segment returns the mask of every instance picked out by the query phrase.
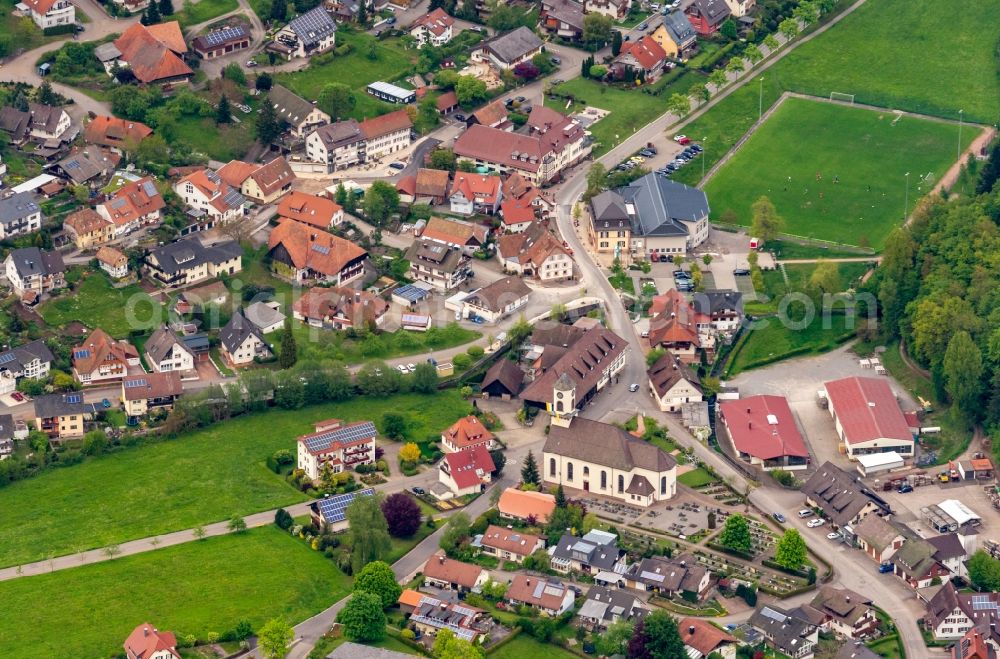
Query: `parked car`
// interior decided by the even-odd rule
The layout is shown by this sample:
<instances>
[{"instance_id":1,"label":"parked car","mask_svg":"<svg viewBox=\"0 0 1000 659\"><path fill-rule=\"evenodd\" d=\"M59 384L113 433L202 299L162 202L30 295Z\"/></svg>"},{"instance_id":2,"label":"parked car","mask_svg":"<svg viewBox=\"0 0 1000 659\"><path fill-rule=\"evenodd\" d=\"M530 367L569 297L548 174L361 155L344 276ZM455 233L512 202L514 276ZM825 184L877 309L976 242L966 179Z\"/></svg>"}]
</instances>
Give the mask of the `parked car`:
<instances>
[{"instance_id":1,"label":"parked car","mask_svg":"<svg viewBox=\"0 0 1000 659\"><path fill-rule=\"evenodd\" d=\"M550 62L555 65L561 65L562 61L560 57L556 56L551 56L550 58Z\"/></svg>"},{"instance_id":2,"label":"parked car","mask_svg":"<svg viewBox=\"0 0 1000 659\"><path fill-rule=\"evenodd\" d=\"M702 146L698 144L693 144L690 148L694 150L695 152L700 153L704 150Z\"/></svg>"},{"instance_id":3,"label":"parked car","mask_svg":"<svg viewBox=\"0 0 1000 659\"><path fill-rule=\"evenodd\" d=\"M903 483L896 491L901 494L904 493L908 493L913 491L913 486L908 483Z\"/></svg>"},{"instance_id":4,"label":"parked car","mask_svg":"<svg viewBox=\"0 0 1000 659\"><path fill-rule=\"evenodd\" d=\"M467 118L464 114L461 113L457 113L453 116L456 121L465 122Z\"/></svg>"},{"instance_id":5,"label":"parked car","mask_svg":"<svg viewBox=\"0 0 1000 659\"><path fill-rule=\"evenodd\" d=\"M815 528L821 526L825 523L825 520L817 517L812 519L807 523L807 527L811 528Z\"/></svg>"},{"instance_id":6,"label":"parked car","mask_svg":"<svg viewBox=\"0 0 1000 659\"><path fill-rule=\"evenodd\" d=\"M893 572L894 568L892 563L883 563L879 565L878 572L884 574Z\"/></svg>"},{"instance_id":7,"label":"parked car","mask_svg":"<svg viewBox=\"0 0 1000 659\"><path fill-rule=\"evenodd\" d=\"M681 6L682 2L682 0L674 0L674 2L672 2L670 6L675 9Z\"/></svg>"},{"instance_id":8,"label":"parked car","mask_svg":"<svg viewBox=\"0 0 1000 659\"><path fill-rule=\"evenodd\" d=\"M400 364L396 366L396 368L400 373L405 374L409 374L409 369L404 365Z\"/></svg>"},{"instance_id":9,"label":"parked car","mask_svg":"<svg viewBox=\"0 0 1000 659\"><path fill-rule=\"evenodd\" d=\"M390 163L389 167L393 169L400 170L406 169L405 168L405 164L401 162L392 162L394 163Z\"/></svg>"},{"instance_id":10,"label":"parked car","mask_svg":"<svg viewBox=\"0 0 1000 659\"><path fill-rule=\"evenodd\" d=\"M408 363L407 366L408 371L412 373L415 372L416 368L415 364L412 363Z\"/></svg>"},{"instance_id":11,"label":"parked car","mask_svg":"<svg viewBox=\"0 0 1000 659\"><path fill-rule=\"evenodd\" d=\"M678 134L673 137L674 141L682 145L686 145L690 143L690 139L686 135Z\"/></svg>"},{"instance_id":12,"label":"parked car","mask_svg":"<svg viewBox=\"0 0 1000 659\"><path fill-rule=\"evenodd\" d=\"M431 364L431 365L436 367L438 364L437 360L432 357L428 357L426 361Z\"/></svg>"},{"instance_id":13,"label":"parked car","mask_svg":"<svg viewBox=\"0 0 1000 659\"><path fill-rule=\"evenodd\" d=\"M389 17L386 22L387 22L387 24L391 25L396 23L396 18L394 17Z\"/></svg>"},{"instance_id":14,"label":"parked car","mask_svg":"<svg viewBox=\"0 0 1000 659\"><path fill-rule=\"evenodd\" d=\"M750 275L750 270L746 268L736 268L733 272L734 276L746 276Z\"/></svg>"},{"instance_id":15,"label":"parked car","mask_svg":"<svg viewBox=\"0 0 1000 659\"><path fill-rule=\"evenodd\" d=\"M522 96L518 96L515 100L519 103L523 103L527 100L526 97Z\"/></svg>"},{"instance_id":16,"label":"parked car","mask_svg":"<svg viewBox=\"0 0 1000 659\"><path fill-rule=\"evenodd\" d=\"M629 385L629 391L632 392L637 392L639 389L639 384L637 383L633 383Z\"/></svg>"},{"instance_id":17,"label":"parked car","mask_svg":"<svg viewBox=\"0 0 1000 659\"><path fill-rule=\"evenodd\" d=\"M839 540L842 538L840 534L835 532L832 532L827 534L827 539L832 540Z\"/></svg>"},{"instance_id":18,"label":"parked car","mask_svg":"<svg viewBox=\"0 0 1000 659\"><path fill-rule=\"evenodd\" d=\"M773 512L772 515L773 519L779 523L785 523L786 519L782 513L778 512Z\"/></svg>"},{"instance_id":19,"label":"parked car","mask_svg":"<svg viewBox=\"0 0 1000 659\"><path fill-rule=\"evenodd\" d=\"M246 61L246 66L249 68L253 68L259 65L258 64L255 60L251 60Z\"/></svg>"},{"instance_id":20,"label":"parked car","mask_svg":"<svg viewBox=\"0 0 1000 659\"><path fill-rule=\"evenodd\" d=\"M649 25L648 22L645 22L638 26L639 31L640 30L644 30L648 29Z\"/></svg>"},{"instance_id":21,"label":"parked car","mask_svg":"<svg viewBox=\"0 0 1000 659\"><path fill-rule=\"evenodd\" d=\"M798 510L798 515L800 518L804 518L809 517L813 515L813 511L810 509L803 509L799 511Z\"/></svg>"},{"instance_id":22,"label":"parked car","mask_svg":"<svg viewBox=\"0 0 1000 659\"><path fill-rule=\"evenodd\" d=\"M416 487L411 488L411 491L415 494L422 495L426 494L426 490L424 488L415 486Z\"/></svg>"},{"instance_id":23,"label":"parked car","mask_svg":"<svg viewBox=\"0 0 1000 659\"><path fill-rule=\"evenodd\" d=\"M681 269L677 269L672 273L675 278L681 278L690 279L691 275L690 273Z\"/></svg>"}]
</instances>

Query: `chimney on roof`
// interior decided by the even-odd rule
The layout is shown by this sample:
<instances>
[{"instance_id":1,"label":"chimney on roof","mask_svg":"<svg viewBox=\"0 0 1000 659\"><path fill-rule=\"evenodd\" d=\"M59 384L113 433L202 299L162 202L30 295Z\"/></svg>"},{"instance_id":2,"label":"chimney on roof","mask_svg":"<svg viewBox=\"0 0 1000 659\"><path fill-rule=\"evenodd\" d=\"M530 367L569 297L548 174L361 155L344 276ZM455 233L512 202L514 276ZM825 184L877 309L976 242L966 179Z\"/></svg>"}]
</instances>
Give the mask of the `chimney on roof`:
<instances>
[{"instance_id":1,"label":"chimney on roof","mask_svg":"<svg viewBox=\"0 0 1000 659\"><path fill-rule=\"evenodd\" d=\"M694 625L690 625L688 628L688 632L691 636L692 635L695 633L695 627Z\"/></svg>"},{"instance_id":2,"label":"chimney on roof","mask_svg":"<svg viewBox=\"0 0 1000 659\"><path fill-rule=\"evenodd\" d=\"M850 603L851 599L849 595L848 594L845 598L845 601L848 603Z\"/></svg>"},{"instance_id":3,"label":"chimney on roof","mask_svg":"<svg viewBox=\"0 0 1000 659\"><path fill-rule=\"evenodd\" d=\"M317 239L317 235L315 233L311 233L313 234L310 234L310 242L312 242L316 240Z\"/></svg>"},{"instance_id":4,"label":"chimney on roof","mask_svg":"<svg viewBox=\"0 0 1000 659\"><path fill-rule=\"evenodd\" d=\"M143 632L144 636L148 636L149 634L149 629L148 627L144 627Z\"/></svg>"}]
</instances>

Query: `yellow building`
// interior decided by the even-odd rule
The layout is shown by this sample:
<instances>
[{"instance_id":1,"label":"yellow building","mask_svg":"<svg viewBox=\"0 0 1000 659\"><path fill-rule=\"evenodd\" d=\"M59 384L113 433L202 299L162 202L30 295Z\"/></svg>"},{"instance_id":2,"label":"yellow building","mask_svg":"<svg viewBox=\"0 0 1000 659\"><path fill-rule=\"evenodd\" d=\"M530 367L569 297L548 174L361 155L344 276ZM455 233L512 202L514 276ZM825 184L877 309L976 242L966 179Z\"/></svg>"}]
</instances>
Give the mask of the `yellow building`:
<instances>
[{"instance_id":1,"label":"yellow building","mask_svg":"<svg viewBox=\"0 0 1000 659\"><path fill-rule=\"evenodd\" d=\"M115 229L114 223L100 215L92 209L86 208L70 214L64 222L64 228L67 235L71 238L78 249L89 249L104 244L113 238Z\"/></svg>"}]
</instances>

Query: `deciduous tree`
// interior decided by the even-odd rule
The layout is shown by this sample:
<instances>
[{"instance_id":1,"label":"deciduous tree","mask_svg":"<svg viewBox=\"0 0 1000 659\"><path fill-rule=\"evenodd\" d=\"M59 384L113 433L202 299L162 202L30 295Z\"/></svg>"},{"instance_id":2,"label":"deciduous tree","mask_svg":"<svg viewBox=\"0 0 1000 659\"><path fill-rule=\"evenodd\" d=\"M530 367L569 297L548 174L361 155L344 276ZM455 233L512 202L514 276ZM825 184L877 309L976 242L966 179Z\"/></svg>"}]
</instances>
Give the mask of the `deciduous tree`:
<instances>
[{"instance_id":1,"label":"deciduous tree","mask_svg":"<svg viewBox=\"0 0 1000 659\"><path fill-rule=\"evenodd\" d=\"M726 547L748 553L752 552L753 546L748 520L742 515L738 514L733 514L728 517L719 538L720 544Z\"/></svg>"},{"instance_id":2,"label":"deciduous tree","mask_svg":"<svg viewBox=\"0 0 1000 659\"><path fill-rule=\"evenodd\" d=\"M673 659L686 656L685 646L680 636L676 619L660 608L646 617L643 632L647 638L645 647L652 659Z\"/></svg>"},{"instance_id":3,"label":"deciduous tree","mask_svg":"<svg viewBox=\"0 0 1000 659\"><path fill-rule=\"evenodd\" d=\"M270 620L259 629L257 634L258 646L266 659L283 659L287 654L289 646L294 638L294 632L290 624L282 618L275 618Z\"/></svg>"},{"instance_id":4,"label":"deciduous tree","mask_svg":"<svg viewBox=\"0 0 1000 659\"><path fill-rule=\"evenodd\" d=\"M415 462L419 460L421 455L419 446L416 443L408 442L401 447L399 454L400 459L407 462Z\"/></svg>"},{"instance_id":5,"label":"deciduous tree","mask_svg":"<svg viewBox=\"0 0 1000 659\"><path fill-rule=\"evenodd\" d=\"M402 589L398 583L391 567L383 561L374 561L365 565L354 577L354 593L367 592L378 596L382 603L383 608L388 608L396 603L400 596Z\"/></svg>"},{"instance_id":6,"label":"deciduous tree","mask_svg":"<svg viewBox=\"0 0 1000 659\"><path fill-rule=\"evenodd\" d=\"M399 203L399 195L394 186L384 181L379 180L372 183L365 194L363 207L366 216L377 226L381 225L387 221L391 215L398 211Z\"/></svg>"},{"instance_id":7,"label":"deciduous tree","mask_svg":"<svg viewBox=\"0 0 1000 659\"><path fill-rule=\"evenodd\" d=\"M980 549L975 552L966 563L970 580L975 587L982 591L988 591L995 592L1000 590L1000 560L994 559L984 551Z\"/></svg>"},{"instance_id":8,"label":"deciduous tree","mask_svg":"<svg viewBox=\"0 0 1000 659\"><path fill-rule=\"evenodd\" d=\"M788 569L796 570L802 567L805 563L807 555L807 550L806 545L798 530L794 529L787 529L777 543L775 553L775 562Z\"/></svg>"},{"instance_id":9,"label":"deciduous tree","mask_svg":"<svg viewBox=\"0 0 1000 659\"><path fill-rule=\"evenodd\" d=\"M948 344L942 364L946 391L953 402L962 421L973 423L977 417L983 388L983 364L981 352L967 331L961 330L954 334Z\"/></svg>"},{"instance_id":10,"label":"deciduous tree","mask_svg":"<svg viewBox=\"0 0 1000 659\"><path fill-rule=\"evenodd\" d=\"M596 48L601 47L613 40L613 19L609 16L598 13L589 13L584 16L583 22L582 37L583 42L589 46Z\"/></svg>"},{"instance_id":11,"label":"deciduous tree","mask_svg":"<svg viewBox=\"0 0 1000 659\"><path fill-rule=\"evenodd\" d=\"M387 620L379 596L365 592L357 592L352 597L338 613L336 619L344 628L345 635L351 640L365 642L376 642L385 638Z\"/></svg>"},{"instance_id":12,"label":"deciduous tree","mask_svg":"<svg viewBox=\"0 0 1000 659\"><path fill-rule=\"evenodd\" d=\"M350 527L348 533L350 539L352 572L356 573L368 563L379 560L388 553L391 545L387 522L381 510L379 497L374 495L358 495L345 510Z\"/></svg>"},{"instance_id":13,"label":"deciduous tree","mask_svg":"<svg viewBox=\"0 0 1000 659\"><path fill-rule=\"evenodd\" d=\"M752 219L751 224L751 234L765 242L774 240L784 229L785 224L783 218L779 216L774 205L767 196L761 196L751 206Z\"/></svg>"},{"instance_id":14,"label":"deciduous tree","mask_svg":"<svg viewBox=\"0 0 1000 659\"><path fill-rule=\"evenodd\" d=\"M381 509L387 523L389 532L393 537L404 538L412 537L419 528L421 521L421 510L415 501L407 494L399 492L388 496L382 504Z\"/></svg>"},{"instance_id":15,"label":"deciduous tree","mask_svg":"<svg viewBox=\"0 0 1000 659\"><path fill-rule=\"evenodd\" d=\"M331 83L324 86L317 99L317 103L321 109L335 119L339 119L346 118L356 106L356 99L352 90L346 85L342 83Z\"/></svg>"}]
</instances>

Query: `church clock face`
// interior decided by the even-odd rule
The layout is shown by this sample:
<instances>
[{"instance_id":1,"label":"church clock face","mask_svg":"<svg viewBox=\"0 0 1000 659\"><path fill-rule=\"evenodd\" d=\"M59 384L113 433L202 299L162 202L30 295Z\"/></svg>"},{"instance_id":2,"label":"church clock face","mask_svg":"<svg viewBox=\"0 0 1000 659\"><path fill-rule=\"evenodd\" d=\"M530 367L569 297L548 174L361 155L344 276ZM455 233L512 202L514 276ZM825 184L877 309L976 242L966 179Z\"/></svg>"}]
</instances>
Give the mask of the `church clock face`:
<instances>
[{"instance_id":1,"label":"church clock face","mask_svg":"<svg viewBox=\"0 0 1000 659\"><path fill-rule=\"evenodd\" d=\"M558 399L562 399L563 397L563 393L560 392L556 394L556 395Z\"/></svg>"}]
</instances>

